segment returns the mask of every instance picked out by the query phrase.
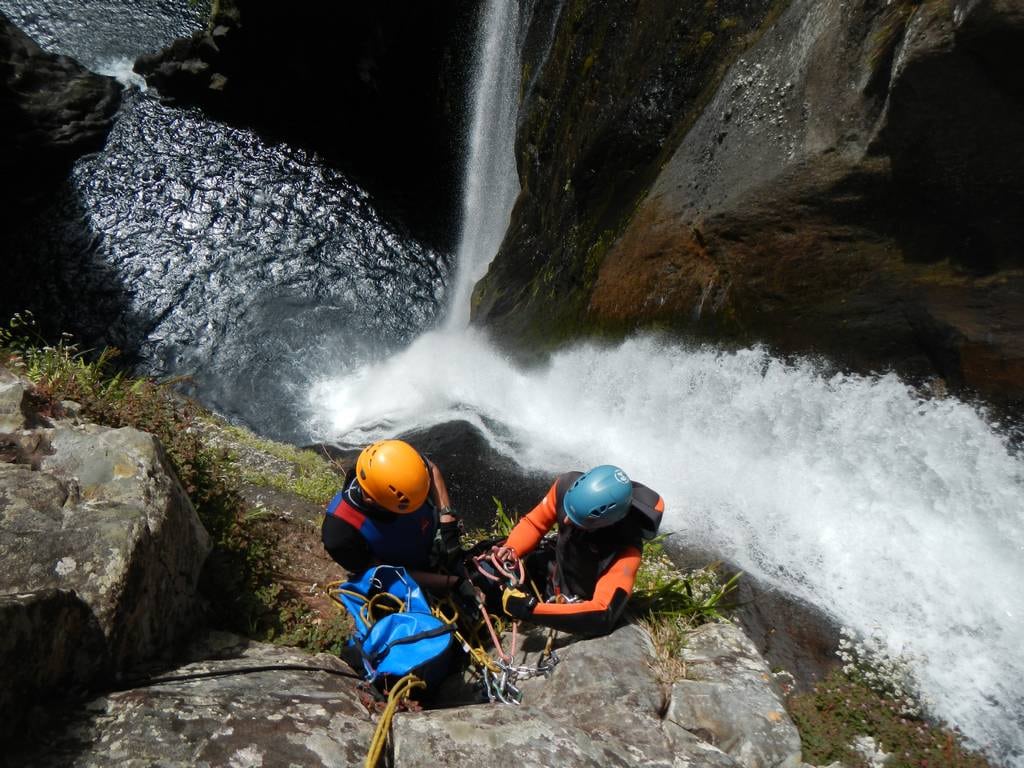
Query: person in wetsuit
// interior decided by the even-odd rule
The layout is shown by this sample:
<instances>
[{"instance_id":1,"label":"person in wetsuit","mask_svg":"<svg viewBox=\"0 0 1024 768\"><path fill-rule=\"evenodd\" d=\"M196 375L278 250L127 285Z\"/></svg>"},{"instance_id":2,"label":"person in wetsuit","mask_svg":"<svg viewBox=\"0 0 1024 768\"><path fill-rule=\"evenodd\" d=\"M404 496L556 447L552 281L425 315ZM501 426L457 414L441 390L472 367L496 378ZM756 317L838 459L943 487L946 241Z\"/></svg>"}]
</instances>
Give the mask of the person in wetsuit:
<instances>
[{"instance_id":1,"label":"person in wetsuit","mask_svg":"<svg viewBox=\"0 0 1024 768\"><path fill-rule=\"evenodd\" d=\"M656 535L664 509L664 502L660 495L646 486L630 480L620 467L601 465L585 473L571 472L559 476L541 502L516 525L506 541L494 554L503 560L513 553L523 559L527 570L538 585L544 584L545 598L554 598L557 602L542 602L518 589L505 589L501 604L509 616L566 632L589 635L605 635L613 629L628 602L641 560L644 541ZM558 531L554 546L540 546L544 537L557 523Z\"/></svg>"},{"instance_id":2,"label":"person in wetsuit","mask_svg":"<svg viewBox=\"0 0 1024 768\"><path fill-rule=\"evenodd\" d=\"M459 578L434 572L444 559L459 554L460 524L454 513L441 471L407 442L399 440L385 440L370 445L360 453L355 468L347 473L343 487L328 504L322 526L322 540L327 553L353 576L381 563L404 567L421 587L435 591L458 586Z\"/></svg>"}]
</instances>

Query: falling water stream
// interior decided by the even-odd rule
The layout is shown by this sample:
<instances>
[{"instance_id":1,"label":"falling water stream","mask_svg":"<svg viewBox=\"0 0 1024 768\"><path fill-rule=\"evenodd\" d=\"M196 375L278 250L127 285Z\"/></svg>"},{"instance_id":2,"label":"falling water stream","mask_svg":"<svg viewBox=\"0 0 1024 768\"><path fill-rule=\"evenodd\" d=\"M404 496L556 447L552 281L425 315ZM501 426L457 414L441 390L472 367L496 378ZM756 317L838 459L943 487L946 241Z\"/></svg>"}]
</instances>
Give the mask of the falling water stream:
<instances>
[{"instance_id":1,"label":"falling water stream","mask_svg":"<svg viewBox=\"0 0 1024 768\"><path fill-rule=\"evenodd\" d=\"M880 632L892 653L904 653L933 711L1006 763L1024 766L1024 465L987 413L954 398L924 399L895 376L838 376L811 362L783 363L761 348L727 352L641 335L611 348L582 344L555 353L544 365L526 371L501 355L479 329L466 328L470 292L500 245L518 189L512 148L518 93L518 47L528 5L489 0L481 26L465 187L464 223L455 280L446 255L432 253L380 216L364 192L308 154L211 121L196 111L171 109L138 90L130 92L105 151L77 163L67 194L40 224L32 245L42 253L79 253L52 291L86 290L97 273L96 301L114 301L120 321L109 332L140 349L144 371L193 374L200 398L273 436L355 443L459 419L472 421L495 448L530 470L551 473L611 461L661 492L668 502L666 524L691 546L717 553L766 582L812 603L861 633ZM0 0L0 8L50 50L75 56L98 71L125 71L121 63L195 28L199 19L181 3L24 3ZM123 287L121 296L108 296L111 281Z\"/></svg>"}]
</instances>

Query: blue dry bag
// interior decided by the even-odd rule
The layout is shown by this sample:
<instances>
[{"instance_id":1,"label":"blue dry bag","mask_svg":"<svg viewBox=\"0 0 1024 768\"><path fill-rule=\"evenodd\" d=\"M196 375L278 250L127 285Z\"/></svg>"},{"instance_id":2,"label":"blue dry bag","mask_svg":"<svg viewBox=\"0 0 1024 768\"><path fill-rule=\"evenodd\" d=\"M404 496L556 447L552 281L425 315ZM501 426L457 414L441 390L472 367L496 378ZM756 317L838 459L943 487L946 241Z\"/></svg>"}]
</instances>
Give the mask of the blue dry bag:
<instances>
[{"instance_id":1,"label":"blue dry bag","mask_svg":"<svg viewBox=\"0 0 1024 768\"><path fill-rule=\"evenodd\" d=\"M359 651L366 673L366 679L386 688L410 672L428 684L428 690L435 688L447 673L454 643L452 627L432 614L431 609L419 586L402 567L381 565L369 569L356 580L343 583L337 588L337 598L351 615L355 624L355 634L349 643Z\"/></svg>"}]
</instances>

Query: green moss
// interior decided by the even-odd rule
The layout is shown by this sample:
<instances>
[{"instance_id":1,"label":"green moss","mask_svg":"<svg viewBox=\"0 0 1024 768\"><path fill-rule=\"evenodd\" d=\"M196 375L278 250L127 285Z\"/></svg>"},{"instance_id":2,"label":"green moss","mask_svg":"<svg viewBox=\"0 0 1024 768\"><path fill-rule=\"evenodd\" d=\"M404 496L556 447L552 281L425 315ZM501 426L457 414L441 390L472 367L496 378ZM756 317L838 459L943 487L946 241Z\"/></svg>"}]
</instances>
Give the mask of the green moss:
<instances>
[{"instance_id":1,"label":"green moss","mask_svg":"<svg viewBox=\"0 0 1024 768\"><path fill-rule=\"evenodd\" d=\"M872 764L851 746L855 738L865 735L873 738L878 746L891 756L886 762L886 768L986 768L989 764L983 757L964 748L959 734L921 719L904 714L898 702L880 694L840 670L836 670L810 692L790 697L786 705L801 735L804 762L822 766L837 761L851 768L868 768Z\"/></svg>"},{"instance_id":2,"label":"green moss","mask_svg":"<svg viewBox=\"0 0 1024 768\"><path fill-rule=\"evenodd\" d=\"M253 485L270 487L296 494L315 504L325 504L336 492L344 473L327 457L310 450L302 450L290 445L262 438L242 427L225 425L220 428L236 446L233 456L242 481ZM258 457L262 455L277 460L272 462L253 461L254 453ZM243 450L248 456L246 461L239 460L239 455Z\"/></svg>"}]
</instances>

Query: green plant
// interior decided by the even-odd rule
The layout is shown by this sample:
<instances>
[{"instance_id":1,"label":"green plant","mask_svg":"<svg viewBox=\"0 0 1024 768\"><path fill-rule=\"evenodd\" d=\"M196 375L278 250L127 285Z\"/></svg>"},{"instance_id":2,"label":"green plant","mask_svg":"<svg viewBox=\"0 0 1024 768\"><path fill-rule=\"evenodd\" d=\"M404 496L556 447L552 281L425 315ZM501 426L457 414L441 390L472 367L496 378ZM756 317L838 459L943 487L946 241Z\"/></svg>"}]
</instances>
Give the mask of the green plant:
<instances>
[{"instance_id":1,"label":"green plant","mask_svg":"<svg viewBox=\"0 0 1024 768\"><path fill-rule=\"evenodd\" d=\"M686 677L686 663L682 653L689 634L696 626L684 616L665 616L650 615L639 620L640 625L648 632L655 650L655 654L651 666L659 682L669 685Z\"/></svg>"},{"instance_id":2,"label":"green plant","mask_svg":"<svg viewBox=\"0 0 1024 768\"><path fill-rule=\"evenodd\" d=\"M346 612L339 610L334 611L325 619L317 615L304 604L296 599L285 603L278 614L279 624L277 631L270 639L279 644L300 647L313 652L325 652L337 655L341 654L353 630L352 620Z\"/></svg>"},{"instance_id":3,"label":"green plant","mask_svg":"<svg viewBox=\"0 0 1024 768\"><path fill-rule=\"evenodd\" d=\"M495 497L491 497L495 504L495 519L492 525L491 533L496 537L507 538L519 520L518 514L514 513L510 514L506 511L502 501Z\"/></svg>"},{"instance_id":4,"label":"green plant","mask_svg":"<svg viewBox=\"0 0 1024 768\"><path fill-rule=\"evenodd\" d=\"M720 563L713 563L703 568L684 573L678 570L665 553L663 535L648 543L635 581L632 599L632 609L635 615L656 618L682 619L693 626L722 619L725 613L732 605L726 600L736 589L741 573L736 573L724 582L719 578Z\"/></svg>"},{"instance_id":5,"label":"green plant","mask_svg":"<svg viewBox=\"0 0 1024 768\"><path fill-rule=\"evenodd\" d=\"M903 702L878 693L862 681L854 679L838 668L809 692L792 696L787 700L787 707L800 733L804 760L814 765L824 765L837 761L851 768L869 768L873 763L854 745L859 737L871 737L881 750L890 755L885 764L887 768L987 768L988 764L984 757L964 748L959 734L918 717L905 715Z\"/></svg>"},{"instance_id":6,"label":"green plant","mask_svg":"<svg viewBox=\"0 0 1024 768\"><path fill-rule=\"evenodd\" d=\"M726 598L734 592L741 574L737 573L723 582L720 577L720 565L716 563L690 572L681 572L670 559L664 547L667 533L647 543L641 565L635 581L630 610L650 636L655 650L652 668L657 678L667 685L686 677L686 665L682 652L691 631L702 624L722 620L726 611L731 607Z\"/></svg>"}]
</instances>

